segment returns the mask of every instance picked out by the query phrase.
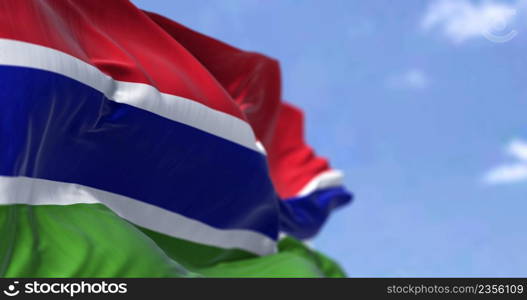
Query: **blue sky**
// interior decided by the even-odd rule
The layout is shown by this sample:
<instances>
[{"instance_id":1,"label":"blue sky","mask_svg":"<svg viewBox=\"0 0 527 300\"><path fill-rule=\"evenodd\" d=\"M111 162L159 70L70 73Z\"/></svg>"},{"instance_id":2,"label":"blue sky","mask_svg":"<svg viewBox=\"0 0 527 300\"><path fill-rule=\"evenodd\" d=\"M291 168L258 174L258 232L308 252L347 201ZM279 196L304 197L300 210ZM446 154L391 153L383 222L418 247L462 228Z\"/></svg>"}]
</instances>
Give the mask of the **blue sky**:
<instances>
[{"instance_id":1,"label":"blue sky","mask_svg":"<svg viewBox=\"0 0 527 300\"><path fill-rule=\"evenodd\" d=\"M204 1L134 0L138 7L160 13L194 29L241 48L260 52L279 60L282 68L284 98L302 107L307 115L308 140L320 154L331 158L332 164L346 173L346 184L357 197L353 204L337 212L314 242L315 247L338 260L351 277L382 276L527 276L527 127L527 54L527 4L523 1L417 0L391 1L385 0L363 1L224 0Z\"/></svg>"}]
</instances>

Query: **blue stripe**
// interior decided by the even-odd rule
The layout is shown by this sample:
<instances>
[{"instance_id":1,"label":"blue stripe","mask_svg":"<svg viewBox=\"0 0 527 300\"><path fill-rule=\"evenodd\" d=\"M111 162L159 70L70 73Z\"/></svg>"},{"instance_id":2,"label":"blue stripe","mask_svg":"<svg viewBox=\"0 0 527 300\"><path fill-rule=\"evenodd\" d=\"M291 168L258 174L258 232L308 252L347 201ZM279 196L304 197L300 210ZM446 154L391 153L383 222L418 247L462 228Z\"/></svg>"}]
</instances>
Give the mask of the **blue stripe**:
<instances>
[{"instance_id":1,"label":"blue stripe","mask_svg":"<svg viewBox=\"0 0 527 300\"><path fill-rule=\"evenodd\" d=\"M109 100L100 92L88 86L64 76L51 72L22 67L0 66L0 176L24 176L78 184L111 192L149 203L222 229L250 229L276 239L278 228L278 201L268 174L265 157L257 152L221 138L129 105L119 103Z\"/></svg>"},{"instance_id":2,"label":"blue stripe","mask_svg":"<svg viewBox=\"0 0 527 300\"><path fill-rule=\"evenodd\" d=\"M324 224L332 211L350 202L353 197L351 193L342 187L333 187L316 191L306 196L291 198L282 201L280 206L281 212L280 223L281 231L300 239L305 239L310 238L316 235Z\"/></svg>"}]
</instances>

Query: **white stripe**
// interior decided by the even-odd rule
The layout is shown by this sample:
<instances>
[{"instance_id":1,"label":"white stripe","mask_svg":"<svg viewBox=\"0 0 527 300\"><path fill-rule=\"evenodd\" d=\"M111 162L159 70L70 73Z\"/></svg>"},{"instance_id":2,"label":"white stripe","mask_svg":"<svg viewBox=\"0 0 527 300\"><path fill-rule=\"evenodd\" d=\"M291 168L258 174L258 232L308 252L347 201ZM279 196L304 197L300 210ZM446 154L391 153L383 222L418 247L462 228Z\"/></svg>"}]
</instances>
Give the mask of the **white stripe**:
<instances>
[{"instance_id":1,"label":"white stripe","mask_svg":"<svg viewBox=\"0 0 527 300\"><path fill-rule=\"evenodd\" d=\"M25 177L10 177L0 176L0 204L59 205L68 205L86 203L100 203L105 205L123 218L137 225L174 237L198 243L228 249L235 248L242 249L260 255L266 255L276 252L276 242L263 234L248 230L231 229L227 230L215 228L203 223L152 205L116 194L80 185Z\"/></svg>"},{"instance_id":2,"label":"white stripe","mask_svg":"<svg viewBox=\"0 0 527 300\"><path fill-rule=\"evenodd\" d=\"M297 195L297 197L301 196L305 196L313 192L321 189L333 187L342 185L343 179L343 173L338 170L330 170L319 174L315 177L307 184L303 187Z\"/></svg>"},{"instance_id":3,"label":"white stripe","mask_svg":"<svg viewBox=\"0 0 527 300\"><path fill-rule=\"evenodd\" d=\"M266 150L264 146L260 141L256 141L256 146L262 154L267 155L267 154Z\"/></svg>"},{"instance_id":4,"label":"white stripe","mask_svg":"<svg viewBox=\"0 0 527 300\"><path fill-rule=\"evenodd\" d=\"M78 81L99 91L111 100L133 106L153 113L171 120L185 124L236 143L256 151L261 152L257 145L253 130L248 123L238 118L206 106L198 102L181 97L160 92L154 87L147 84L118 81L103 73L95 67L79 59L60 51L42 46L24 42L6 39L0 39L0 65L27 67L54 72Z\"/></svg>"}]
</instances>

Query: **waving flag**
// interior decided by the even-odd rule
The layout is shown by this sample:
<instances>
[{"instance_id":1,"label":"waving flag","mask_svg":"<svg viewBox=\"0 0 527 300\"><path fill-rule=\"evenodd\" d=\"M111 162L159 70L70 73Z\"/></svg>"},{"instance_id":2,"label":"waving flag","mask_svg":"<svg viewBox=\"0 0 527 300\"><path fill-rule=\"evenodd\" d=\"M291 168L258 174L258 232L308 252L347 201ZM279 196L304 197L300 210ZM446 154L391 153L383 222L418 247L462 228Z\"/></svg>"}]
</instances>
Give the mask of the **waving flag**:
<instances>
[{"instance_id":1,"label":"waving flag","mask_svg":"<svg viewBox=\"0 0 527 300\"><path fill-rule=\"evenodd\" d=\"M342 175L314 153L303 141L302 112L281 100L278 63L262 55L242 51L190 30L161 16L139 10L127 1L101 1L5 0L0 2L0 164L0 255L2 276L54 277L91 276L341 276L342 272L333 262L292 238L278 238L281 232L300 239L314 236L333 209L350 201L350 195L341 185Z\"/></svg>"}]
</instances>

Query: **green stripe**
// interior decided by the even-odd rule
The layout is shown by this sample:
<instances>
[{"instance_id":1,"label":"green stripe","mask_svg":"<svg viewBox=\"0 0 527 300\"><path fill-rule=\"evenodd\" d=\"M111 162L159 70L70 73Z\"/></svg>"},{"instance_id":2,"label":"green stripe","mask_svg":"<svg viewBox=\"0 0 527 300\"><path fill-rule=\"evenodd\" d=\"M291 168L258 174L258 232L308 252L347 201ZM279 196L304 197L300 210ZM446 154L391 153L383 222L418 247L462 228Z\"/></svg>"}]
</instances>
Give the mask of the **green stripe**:
<instances>
[{"instance_id":1,"label":"green stripe","mask_svg":"<svg viewBox=\"0 0 527 300\"><path fill-rule=\"evenodd\" d=\"M36 206L26 205L0 205L0 277L179 277L183 276L238 277L341 277L345 276L341 269L333 261L321 254L308 248L302 243L291 238L282 239L278 245L279 250L277 254L260 257L242 250L232 249L228 250L194 243L135 226L118 216L102 204L77 204L65 206L49 205Z\"/></svg>"},{"instance_id":2,"label":"green stripe","mask_svg":"<svg viewBox=\"0 0 527 300\"><path fill-rule=\"evenodd\" d=\"M190 275L186 270L170 258L150 239L135 227L119 217L103 205L97 204L77 204L65 206L46 205L42 206L18 205L0 205L0 236L2 240L0 244L0 276L5 277L177 277Z\"/></svg>"},{"instance_id":3,"label":"green stripe","mask_svg":"<svg viewBox=\"0 0 527 300\"><path fill-rule=\"evenodd\" d=\"M279 242L279 250L277 254L232 262L221 263L211 268L199 270L201 274L208 277L281 277L285 278L290 277L295 278L316 277L346 277L344 271L332 260L320 253L307 247L301 242L290 237L286 237Z\"/></svg>"},{"instance_id":4,"label":"green stripe","mask_svg":"<svg viewBox=\"0 0 527 300\"><path fill-rule=\"evenodd\" d=\"M334 261L322 254L307 247L301 242L289 237L284 238L279 242L277 254L260 257L241 250L227 250L198 244L168 236L142 228L145 233L149 236L171 257L190 270L208 277L345 277L345 273Z\"/></svg>"},{"instance_id":5,"label":"green stripe","mask_svg":"<svg viewBox=\"0 0 527 300\"><path fill-rule=\"evenodd\" d=\"M153 240L158 246L164 250L167 255L188 269L193 270L198 270L210 267L222 262L235 261L245 259L259 257L254 254L238 249L225 249L196 243L172 237L140 227L137 227L141 230Z\"/></svg>"}]
</instances>

